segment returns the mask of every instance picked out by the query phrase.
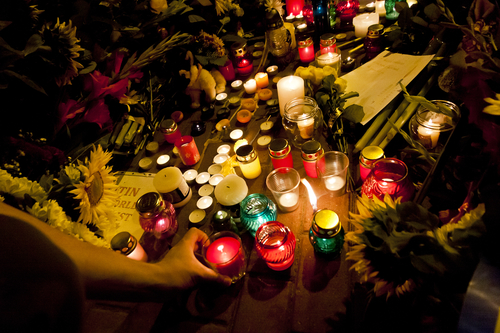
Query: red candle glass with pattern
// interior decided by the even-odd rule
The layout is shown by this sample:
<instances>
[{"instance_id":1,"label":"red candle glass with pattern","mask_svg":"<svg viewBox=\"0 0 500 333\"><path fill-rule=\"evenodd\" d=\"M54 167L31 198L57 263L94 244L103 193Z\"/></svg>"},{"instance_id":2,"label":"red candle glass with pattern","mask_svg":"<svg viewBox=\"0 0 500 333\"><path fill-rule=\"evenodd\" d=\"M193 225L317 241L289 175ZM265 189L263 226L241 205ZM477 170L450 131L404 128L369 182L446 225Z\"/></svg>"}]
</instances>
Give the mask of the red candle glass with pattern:
<instances>
[{"instance_id":1,"label":"red candle glass with pattern","mask_svg":"<svg viewBox=\"0 0 500 333\"><path fill-rule=\"evenodd\" d=\"M293 265L296 242L294 234L288 227L277 221L270 221L262 224L258 229L255 236L255 241L256 251L259 257L265 261L269 268L277 271L281 271L286 269Z\"/></svg>"}]
</instances>

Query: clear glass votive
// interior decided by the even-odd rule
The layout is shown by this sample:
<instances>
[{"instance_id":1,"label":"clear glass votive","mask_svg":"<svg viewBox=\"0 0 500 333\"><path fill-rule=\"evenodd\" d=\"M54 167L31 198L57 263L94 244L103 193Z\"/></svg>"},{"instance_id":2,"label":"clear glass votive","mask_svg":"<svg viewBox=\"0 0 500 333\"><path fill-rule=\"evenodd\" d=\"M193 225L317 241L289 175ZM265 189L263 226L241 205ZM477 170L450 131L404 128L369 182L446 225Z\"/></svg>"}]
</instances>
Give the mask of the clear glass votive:
<instances>
[{"instance_id":1,"label":"clear glass votive","mask_svg":"<svg viewBox=\"0 0 500 333\"><path fill-rule=\"evenodd\" d=\"M331 192L335 196L342 196L345 192L347 177L347 170L349 166L349 159L344 153L337 151L329 151L320 156L317 161L316 164L317 173L321 179L321 180L327 191Z\"/></svg>"},{"instance_id":2,"label":"clear glass votive","mask_svg":"<svg viewBox=\"0 0 500 333\"><path fill-rule=\"evenodd\" d=\"M261 225L258 229L255 236L255 241L256 251L259 257L265 261L269 268L277 271L281 271L288 268L293 264L295 251L296 241L294 234L288 227L277 221L270 221Z\"/></svg>"},{"instance_id":3,"label":"clear glass votive","mask_svg":"<svg viewBox=\"0 0 500 333\"><path fill-rule=\"evenodd\" d=\"M282 167L273 170L266 178L266 185L271 191L277 203L279 209L284 212L291 212L298 208L299 204L299 195L300 175L295 169L287 167Z\"/></svg>"},{"instance_id":4,"label":"clear glass votive","mask_svg":"<svg viewBox=\"0 0 500 333\"><path fill-rule=\"evenodd\" d=\"M202 250L203 257L207 265L220 274L231 277L233 284L239 280L245 275L246 263L245 252L240 237L232 231L223 231L211 235L203 245Z\"/></svg>"}]
</instances>

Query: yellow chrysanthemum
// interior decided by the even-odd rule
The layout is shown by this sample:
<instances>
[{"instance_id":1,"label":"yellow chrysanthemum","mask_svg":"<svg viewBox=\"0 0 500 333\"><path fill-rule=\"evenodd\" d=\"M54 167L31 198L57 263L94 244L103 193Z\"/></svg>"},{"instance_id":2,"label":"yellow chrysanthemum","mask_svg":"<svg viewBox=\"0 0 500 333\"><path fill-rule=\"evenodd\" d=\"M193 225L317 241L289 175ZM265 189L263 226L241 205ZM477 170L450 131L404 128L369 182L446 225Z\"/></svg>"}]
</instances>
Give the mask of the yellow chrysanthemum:
<instances>
[{"instance_id":1,"label":"yellow chrysanthemum","mask_svg":"<svg viewBox=\"0 0 500 333\"><path fill-rule=\"evenodd\" d=\"M81 221L86 224L94 224L104 232L111 230L116 228L117 215L112 208L117 196L115 189L116 187L115 182L116 178L111 174L111 168L107 165L113 155L109 152L104 152L101 146L94 148L90 155L90 159L85 163L81 163L79 167L84 177L83 181L76 185L76 189L71 191L80 202L79 206L80 214L78 221Z\"/></svg>"},{"instance_id":2,"label":"yellow chrysanthemum","mask_svg":"<svg viewBox=\"0 0 500 333\"><path fill-rule=\"evenodd\" d=\"M49 24L44 25L41 32L45 39L45 44L50 47L55 59L63 72L62 74L55 78L56 82L58 86L63 86L71 83L72 79L78 75L78 69L84 67L80 63L73 59L79 58L79 52L85 50L77 43L80 41L76 36L76 27L72 27L71 19L67 25L65 22L60 23L58 18L56 23L52 29Z\"/></svg>"},{"instance_id":3,"label":"yellow chrysanthemum","mask_svg":"<svg viewBox=\"0 0 500 333\"><path fill-rule=\"evenodd\" d=\"M488 103L490 103L490 105L486 106L483 111L485 113L498 116L499 114L500 116L500 94L496 94L496 99L490 98L491 97L484 98L484 102L485 101Z\"/></svg>"}]
</instances>

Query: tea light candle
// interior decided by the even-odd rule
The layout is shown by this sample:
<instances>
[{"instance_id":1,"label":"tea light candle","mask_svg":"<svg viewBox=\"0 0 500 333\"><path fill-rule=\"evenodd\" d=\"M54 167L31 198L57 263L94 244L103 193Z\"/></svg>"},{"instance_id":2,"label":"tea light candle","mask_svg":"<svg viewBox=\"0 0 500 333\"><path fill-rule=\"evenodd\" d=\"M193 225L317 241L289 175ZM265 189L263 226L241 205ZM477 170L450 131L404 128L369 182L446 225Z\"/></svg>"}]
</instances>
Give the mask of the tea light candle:
<instances>
[{"instance_id":1,"label":"tea light candle","mask_svg":"<svg viewBox=\"0 0 500 333\"><path fill-rule=\"evenodd\" d=\"M268 76L273 76L277 74L278 70L278 66L274 65L267 67L266 71L268 74Z\"/></svg>"},{"instance_id":2,"label":"tea light candle","mask_svg":"<svg viewBox=\"0 0 500 333\"><path fill-rule=\"evenodd\" d=\"M243 134L243 131L240 129L236 129L230 132L230 138L234 141L236 141L242 138Z\"/></svg>"},{"instance_id":3,"label":"tea light candle","mask_svg":"<svg viewBox=\"0 0 500 333\"><path fill-rule=\"evenodd\" d=\"M237 114L237 118L238 122L244 124L248 123L251 119L252 117L252 113L248 110L240 110Z\"/></svg>"},{"instance_id":4,"label":"tea light candle","mask_svg":"<svg viewBox=\"0 0 500 333\"><path fill-rule=\"evenodd\" d=\"M329 66L337 69L337 71L340 66L340 61L341 57L340 54L334 53L328 52L330 53L326 53L318 55L316 59L319 66L320 67Z\"/></svg>"},{"instance_id":5,"label":"tea light candle","mask_svg":"<svg viewBox=\"0 0 500 333\"><path fill-rule=\"evenodd\" d=\"M255 79L251 79L244 83L244 87L247 94L253 94L256 92L257 88L257 84Z\"/></svg>"},{"instance_id":6,"label":"tea light candle","mask_svg":"<svg viewBox=\"0 0 500 333\"><path fill-rule=\"evenodd\" d=\"M268 146L272 140L271 136L267 135L262 135L264 136L260 136L257 140L257 144L258 148L263 149L267 149Z\"/></svg>"},{"instance_id":7,"label":"tea light candle","mask_svg":"<svg viewBox=\"0 0 500 333\"><path fill-rule=\"evenodd\" d=\"M214 164L210 166L207 171L212 175L220 173L222 170L222 166L219 164Z\"/></svg>"},{"instance_id":8,"label":"tea light candle","mask_svg":"<svg viewBox=\"0 0 500 333\"><path fill-rule=\"evenodd\" d=\"M170 159L170 156L168 155L162 155L158 157L157 162L157 166L158 168L162 168L166 166L168 163Z\"/></svg>"},{"instance_id":9,"label":"tea light candle","mask_svg":"<svg viewBox=\"0 0 500 333\"><path fill-rule=\"evenodd\" d=\"M209 180L209 184L213 186L214 186L218 185L223 179L225 177L221 174L214 174Z\"/></svg>"},{"instance_id":10,"label":"tea light candle","mask_svg":"<svg viewBox=\"0 0 500 333\"><path fill-rule=\"evenodd\" d=\"M256 51L252 53L252 56L256 59L260 59L258 58L262 57L263 52L261 51Z\"/></svg>"},{"instance_id":11,"label":"tea light candle","mask_svg":"<svg viewBox=\"0 0 500 333\"><path fill-rule=\"evenodd\" d=\"M195 209L197 210L192 211L189 216L189 221L194 224L198 224L203 221L206 215L206 213L204 210L200 209Z\"/></svg>"},{"instance_id":12,"label":"tea light candle","mask_svg":"<svg viewBox=\"0 0 500 333\"><path fill-rule=\"evenodd\" d=\"M227 93L220 93L216 96L216 100L219 104L223 104L227 99L227 95L228 97Z\"/></svg>"},{"instance_id":13,"label":"tea light candle","mask_svg":"<svg viewBox=\"0 0 500 333\"><path fill-rule=\"evenodd\" d=\"M205 210L211 207L213 202L213 198L209 196L202 196L197 202L197 208L204 210Z\"/></svg>"},{"instance_id":14,"label":"tea light candle","mask_svg":"<svg viewBox=\"0 0 500 333\"><path fill-rule=\"evenodd\" d=\"M379 22L379 14L377 13L371 13L369 14L361 14L353 18L353 23L355 30L355 36L358 37L364 37L367 35L368 27L374 24L378 24Z\"/></svg>"},{"instance_id":15,"label":"tea light candle","mask_svg":"<svg viewBox=\"0 0 500 333\"><path fill-rule=\"evenodd\" d=\"M229 152L231 148L229 145L225 144L224 145L220 145L217 149L217 153L221 154L225 154L229 153Z\"/></svg>"},{"instance_id":16,"label":"tea light candle","mask_svg":"<svg viewBox=\"0 0 500 333\"><path fill-rule=\"evenodd\" d=\"M209 184L205 184L198 190L198 194L202 197L211 195L213 193L214 189L214 187L213 186Z\"/></svg>"},{"instance_id":17,"label":"tea light candle","mask_svg":"<svg viewBox=\"0 0 500 333\"><path fill-rule=\"evenodd\" d=\"M196 183L201 185L207 183L210 177L210 174L207 172L202 172L197 175L199 176L196 176Z\"/></svg>"},{"instance_id":18,"label":"tea light candle","mask_svg":"<svg viewBox=\"0 0 500 333\"><path fill-rule=\"evenodd\" d=\"M242 109L249 110L247 111L253 112L256 108L256 103L254 99L252 98L244 98L241 103Z\"/></svg>"},{"instance_id":19,"label":"tea light candle","mask_svg":"<svg viewBox=\"0 0 500 333\"><path fill-rule=\"evenodd\" d=\"M218 154L213 158L213 162L216 164L221 164L225 162L229 159L229 156L226 154Z\"/></svg>"},{"instance_id":20,"label":"tea light candle","mask_svg":"<svg viewBox=\"0 0 500 333\"><path fill-rule=\"evenodd\" d=\"M272 121L265 121L267 122L263 122L260 126L260 129L262 134L266 134L270 132L274 125L274 122Z\"/></svg>"},{"instance_id":21,"label":"tea light candle","mask_svg":"<svg viewBox=\"0 0 500 333\"><path fill-rule=\"evenodd\" d=\"M289 14L291 15L286 16L286 20L287 22L291 22L295 19L295 15L293 14Z\"/></svg>"},{"instance_id":22,"label":"tea light candle","mask_svg":"<svg viewBox=\"0 0 500 333\"><path fill-rule=\"evenodd\" d=\"M302 23L298 25L297 26L296 28L298 32L303 32L307 30L307 25L306 23Z\"/></svg>"},{"instance_id":23,"label":"tea light candle","mask_svg":"<svg viewBox=\"0 0 500 333\"><path fill-rule=\"evenodd\" d=\"M267 101L267 100L271 99L272 95L272 91L269 89L263 89L259 91L258 94L259 99L263 101Z\"/></svg>"},{"instance_id":24,"label":"tea light candle","mask_svg":"<svg viewBox=\"0 0 500 333\"><path fill-rule=\"evenodd\" d=\"M294 98L304 98L305 94L304 89L304 80L298 76L291 75L283 78L278 81L277 86L278 97L280 109L280 113L283 118L284 115L284 109L286 103Z\"/></svg>"},{"instance_id":25,"label":"tea light candle","mask_svg":"<svg viewBox=\"0 0 500 333\"><path fill-rule=\"evenodd\" d=\"M300 13L296 15L296 17L295 18L299 20L303 19L304 15L303 17L303 14L301 10Z\"/></svg>"},{"instance_id":26,"label":"tea light candle","mask_svg":"<svg viewBox=\"0 0 500 333\"><path fill-rule=\"evenodd\" d=\"M229 99L229 103L231 107L237 107L239 104L241 100L240 97L236 96L234 96Z\"/></svg>"},{"instance_id":27,"label":"tea light candle","mask_svg":"<svg viewBox=\"0 0 500 333\"><path fill-rule=\"evenodd\" d=\"M332 191L336 191L341 189L343 188L345 184L345 180L341 177L337 176L332 176L334 177L325 178L325 186L328 190Z\"/></svg>"},{"instance_id":28,"label":"tea light candle","mask_svg":"<svg viewBox=\"0 0 500 333\"><path fill-rule=\"evenodd\" d=\"M304 139L309 139L313 136L314 128L314 119L312 118L308 118L308 119L297 121L297 125L300 133L300 136Z\"/></svg>"},{"instance_id":29,"label":"tea light candle","mask_svg":"<svg viewBox=\"0 0 500 333\"><path fill-rule=\"evenodd\" d=\"M193 169L189 169L183 173L183 177L189 185L195 184L194 183L194 182L198 174L197 170Z\"/></svg>"},{"instance_id":30,"label":"tea light candle","mask_svg":"<svg viewBox=\"0 0 500 333\"><path fill-rule=\"evenodd\" d=\"M424 143L424 147L432 149L434 149L437 145L440 134L439 131L424 127L425 126L418 126L417 132L418 134L419 139L423 141ZM436 125L430 119L429 121L423 124L423 125L427 125L430 127L432 127Z\"/></svg>"},{"instance_id":31,"label":"tea light candle","mask_svg":"<svg viewBox=\"0 0 500 333\"><path fill-rule=\"evenodd\" d=\"M158 152L159 148L159 143L155 141L151 141L153 142L149 142L146 146L146 151L151 155L152 155Z\"/></svg>"},{"instance_id":32,"label":"tea light candle","mask_svg":"<svg viewBox=\"0 0 500 333\"><path fill-rule=\"evenodd\" d=\"M258 88L263 89L261 88L266 88L269 84L268 75L267 73L259 72L261 73L257 73L255 76L256 83Z\"/></svg>"},{"instance_id":33,"label":"tea light candle","mask_svg":"<svg viewBox=\"0 0 500 333\"><path fill-rule=\"evenodd\" d=\"M243 86L243 82L240 80L236 80L231 83L231 85L232 89L237 90L235 91L241 90Z\"/></svg>"},{"instance_id":34,"label":"tea light candle","mask_svg":"<svg viewBox=\"0 0 500 333\"><path fill-rule=\"evenodd\" d=\"M139 161L139 167L143 170L149 170L153 165L153 160L151 158L147 157L143 158Z\"/></svg>"},{"instance_id":35,"label":"tea light candle","mask_svg":"<svg viewBox=\"0 0 500 333\"><path fill-rule=\"evenodd\" d=\"M283 195L282 195L279 200L280 205L284 207L294 207L297 203L299 198L297 194L293 193L287 193Z\"/></svg>"}]
</instances>

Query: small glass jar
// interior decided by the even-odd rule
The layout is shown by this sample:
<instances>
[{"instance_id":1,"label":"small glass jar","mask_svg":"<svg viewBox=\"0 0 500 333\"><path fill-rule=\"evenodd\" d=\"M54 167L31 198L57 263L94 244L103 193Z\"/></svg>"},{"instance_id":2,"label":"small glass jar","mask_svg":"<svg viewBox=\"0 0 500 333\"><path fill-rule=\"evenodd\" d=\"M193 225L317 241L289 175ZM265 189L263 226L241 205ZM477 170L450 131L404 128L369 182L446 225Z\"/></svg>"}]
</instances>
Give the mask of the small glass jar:
<instances>
[{"instance_id":1,"label":"small glass jar","mask_svg":"<svg viewBox=\"0 0 500 333\"><path fill-rule=\"evenodd\" d=\"M225 79L227 81L231 81L235 79L235 73L233 65L230 59L227 59L224 65L223 66L219 66L219 71Z\"/></svg>"},{"instance_id":2,"label":"small glass jar","mask_svg":"<svg viewBox=\"0 0 500 333\"><path fill-rule=\"evenodd\" d=\"M296 16L300 14L304 5L305 1L303 0L290 0L286 1L286 9L287 15L292 15Z\"/></svg>"},{"instance_id":3,"label":"small glass jar","mask_svg":"<svg viewBox=\"0 0 500 333\"><path fill-rule=\"evenodd\" d=\"M155 192L148 192L139 198L136 203L136 209L140 215L139 222L143 230L154 234L157 239L162 239L171 237L178 231L178 223L176 219L176 212L174 207L170 202L163 200L159 193Z\"/></svg>"},{"instance_id":4,"label":"small glass jar","mask_svg":"<svg viewBox=\"0 0 500 333\"><path fill-rule=\"evenodd\" d=\"M320 142L312 140L303 144L301 150L301 154L304 167L306 173L309 177L316 178L318 177L317 172L316 163L318 159L324 152L323 148L321 146Z\"/></svg>"},{"instance_id":5,"label":"small glass jar","mask_svg":"<svg viewBox=\"0 0 500 333\"><path fill-rule=\"evenodd\" d=\"M409 128L412 139L418 141L427 149L434 149L438 148L440 142L446 142L449 133L457 124L461 116L459 107L452 102L441 100L433 100L432 103L437 105L439 103L447 106L455 116L451 117L442 113L438 113L430 110L423 106L419 107L415 114L411 119L409 123Z\"/></svg>"},{"instance_id":6,"label":"small glass jar","mask_svg":"<svg viewBox=\"0 0 500 333\"><path fill-rule=\"evenodd\" d=\"M326 33L320 36L320 52L321 54L332 53L337 53L336 46L336 42L335 35L332 33Z\"/></svg>"},{"instance_id":7,"label":"small glass jar","mask_svg":"<svg viewBox=\"0 0 500 333\"><path fill-rule=\"evenodd\" d=\"M314 25L314 9L312 5L313 4L308 3L303 6L302 13L305 21L307 25Z\"/></svg>"},{"instance_id":8,"label":"small glass jar","mask_svg":"<svg viewBox=\"0 0 500 333\"><path fill-rule=\"evenodd\" d=\"M195 165L200 159L200 155L197 147L193 137L191 136L182 136L181 138L175 141L175 145L179 151L179 155L184 165L188 166Z\"/></svg>"},{"instance_id":9,"label":"small glass jar","mask_svg":"<svg viewBox=\"0 0 500 333\"><path fill-rule=\"evenodd\" d=\"M160 130L162 133L166 141L171 144L174 144L176 140L181 138L181 133L178 128L177 124L174 120L170 119L165 119L167 120L163 120L160 124Z\"/></svg>"},{"instance_id":10,"label":"small glass jar","mask_svg":"<svg viewBox=\"0 0 500 333\"><path fill-rule=\"evenodd\" d=\"M288 227L277 221L270 221L262 224L258 229L255 236L255 245L258 256L265 261L268 267L276 271L281 271L289 268L293 264L294 260L296 241L295 235L293 233Z\"/></svg>"},{"instance_id":11,"label":"small glass jar","mask_svg":"<svg viewBox=\"0 0 500 333\"><path fill-rule=\"evenodd\" d=\"M240 217L242 225L247 229L250 234L254 237L258 228L264 223L269 221L273 221L277 219L277 208L274 202L261 193L255 193L249 195L240 202Z\"/></svg>"},{"instance_id":12,"label":"small glass jar","mask_svg":"<svg viewBox=\"0 0 500 333\"><path fill-rule=\"evenodd\" d=\"M385 157L383 149L378 146L367 146L361 151L359 159L360 175L361 181L365 181L368 175L372 169L375 162Z\"/></svg>"},{"instance_id":13,"label":"small glass jar","mask_svg":"<svg viewBox=\"0 0 500 333\"><path fill-rule=\"evenodd\" d=\"M134 236L129 233L124 231L117 234L113 237L110 243L111 248L116 252L124 255L131 259L147 262L149 258L141 245Z\"/></svg>"},{"instance_id":14,"label":"small glass jar","mask_svg":"<svg viewBox=\"0 0 500 333\"><path fill-rule=\"evenodd\" d=\"M359 8L360 4L358 0L342 0L337 3L337 11L339 15L341 28L351 27L353 23L353 18L357 15Z\"/></svg>"},{"instance_id":15,"label":"small glass jar","mask_svg":"<svg viewBox=\"0 0 500 333\"><path fill-rule=\"evenodd\" d=\"M374 24L368 27L367 36L365 39L364 44L366 55L367 60L370 60L376 57L380 53L382 52L383 48L383 42L382 35L384 27L382 24Z\"/></svg>"},{"instance_id":16,"label":"small glass jar","mask_svg":"<svg viewBox=\"0 0 500 333\"><path fill-rule=\"evenodd\" d=\"M252 54L248 52L247 47L247 42L234 42L231 46L234 67L241 76L246 76L250 75L253 71L253 61Z\"/></svg>"},{"instance_id":17,"label":"small glass jar","mask_svg":"<svg viewBox=\"0 0 500 333\"><path fill-rule=\"evenodd\" d=\"M401 197L401 203L412 199L415 192L415 188L408 174L408 169L405 163L395 158L384 158L374 163L373 167L371 171L362 186L362 194L371 199L375 196L382 201L387 193L394 199Z\"/></svg>"},{"instance_id":18,"label":"small glass jar","mask_svg":"<svg viewBox=\"0 0 500 333\"><path fill-rule=\"evenodd\" d=\"M293 160L291 152L291 148L286 139L281 138L277 138L272 141L269 146L269 153L274 169L282 167L286 167L293 168Z\"/></svg>"},{"instance_id":19,"label":"small glass jar","mask_svg":"<svg viewBox=\"0 0 500 333\"><path fill-rule=\"evenodd\" d=\"M314 47L312 38L310 37L306 37L305 39L301 40L298 41L298 46L299 56L300 60L304 63L308 63L314 61L315 57Z\"/></svg>"},{"instance_id":20,"label":"small glass jar","mask_svg":"<svg viewBox=\"0 0 500 333\"><path fill-rule=\"evenodd\" d=\"M236 153L236 157L238 161L241 171L244 177L248 179L254 179L258 177L261 173L261 166L259 158L257 154L252 145L244 145L237 148Z\"/></svg>"},{"instance_id":21,"label":"small glass jar","mask_svg":"<svg viewBox=\"0 0 500 333\"><path fill-rule=\"evenodd\" d=\"M344 232L338 216L333 210L323 209L315 213L309 233L309 238L315 252L336 257L340 254L344 243Z\"/></svg>"},{"instance_id":22,"label":"small glass jar","mask_svg":"<svg viewBox=\"0 0 500 333\"><path fill-rule=\"evenodd\" d=\"M307 141L314 139L319 141L321 134L323 123L323 117L322 112L315 100L312 98L307 96L302 98L294 98L285 104L284 112L284 116L282 121L288 137L293 146L300 148Z\"/></svg>"}]
</instances>

